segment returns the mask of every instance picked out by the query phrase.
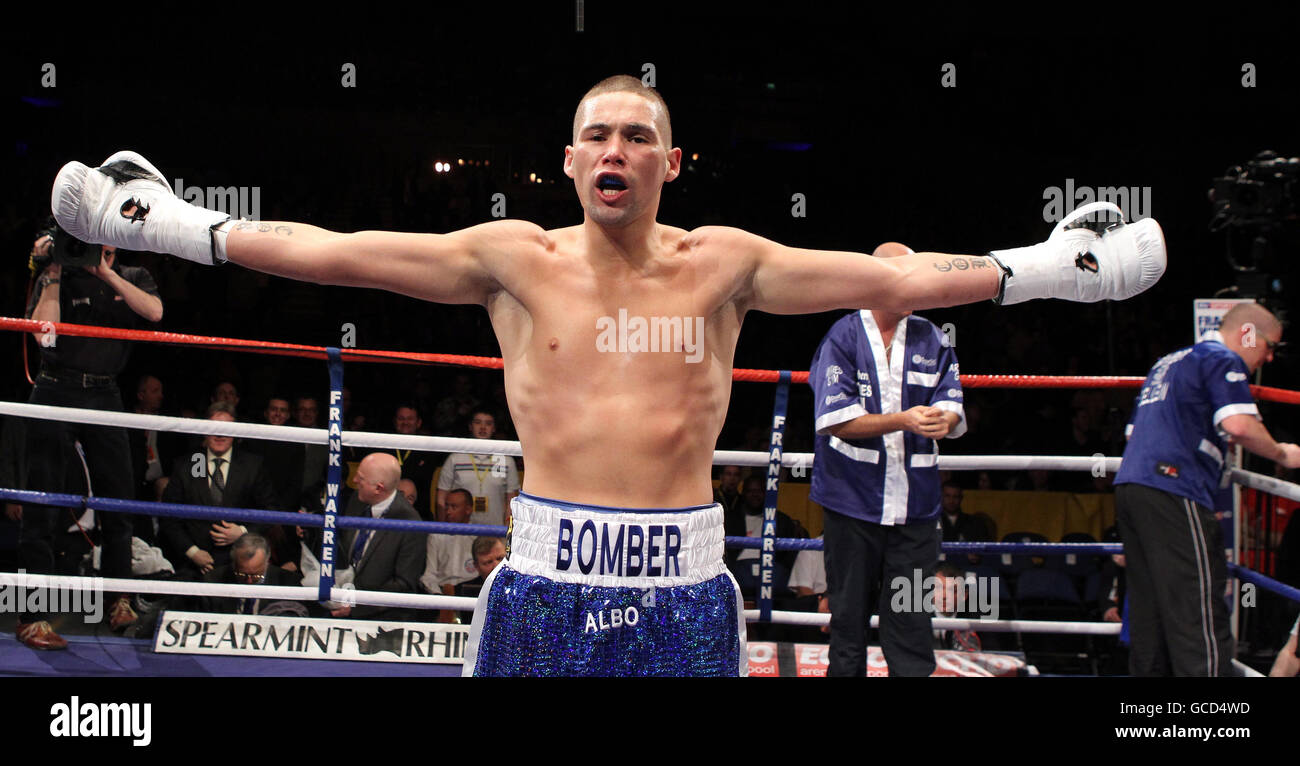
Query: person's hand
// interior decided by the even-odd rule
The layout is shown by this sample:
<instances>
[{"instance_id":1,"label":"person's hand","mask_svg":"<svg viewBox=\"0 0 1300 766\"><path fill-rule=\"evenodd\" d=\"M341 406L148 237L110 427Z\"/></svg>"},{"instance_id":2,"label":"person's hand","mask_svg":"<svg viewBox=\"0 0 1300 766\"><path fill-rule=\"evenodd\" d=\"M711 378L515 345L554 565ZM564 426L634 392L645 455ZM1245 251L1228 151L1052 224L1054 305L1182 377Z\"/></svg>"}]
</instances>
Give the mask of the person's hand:
<instances>
[{"instance_id":1,"label":"person's hand","mask_svg":"<svg viewBox=\"0 0 1300 766\"><path fill-rule=\"evenodd\" d=\"M351 612L351 606L344 606L330 611L331 616L338 618L350 617Z\"/></svg>"},{"instance_id":2,"label":"person's hand","mask_svg":"<svg viewBox=\"0 0 1300 766\"><path fill-rule=\"evenodd\" d=\"M212 524L210 535L215 544L220 545L231 545L240 537L244 534L243 528L238 525L223 521Z\"/></svg>"},{"instance_id":3,"label":"person's hand","mask_svg":"<svg viewBox=\"0 0 1300 766\"><path fill-rule=\"evenodd\" d=\"M48 235L43 235L36 239L30 254L31 258L41 258L49 255L53 245L53 238Z\"/></svg>"},{"instance_id":4,"label":"person's hand","mask_svg":"<svg viewBox=\"0 0 1300 766\"><path fill-rule=\"evenodd\" d=\"M21 504L11 503L5 503L5 514L9 520L17 523L22 521L23 512Z\"/></svg>"},{"instance_id":5,"label":"person's hand","mask_svg":"<svg viewBox=\"0 0 1300 766\"><path fill-rule=\"evenodd\" d=\"M88 266L82 267L88 272L102 280L107 281L112 273L110 259L106 256L101 247L101 258L99 262L96 266Z\"/></svg>"},{"instance_id":6,"label":"person's hand","mask_svg":"<svg viewBox=\"0 0 1300 766\"><path fill-rule=\"evenodd\" d=\"M290 572L298 572L298 566L294 562L290 561L284 563L279 566L283 571Z\"/></svg>"},{"instance_id":7,"label":"person's hand","mask_svg":"<svg viewBox=\"0 0 1300 766\"><path fill-rule=\"evenodd\" d=\"M948 424L943 415L944 411L935 407L918 405L900 413L902 417L904 430L929 438L936 439L943 438L948 432Z\"/></svg>"},{"instance_id":8,"label":"person's hand","mask_svg":"<svg viewBox=\"0 0 1300 766\"><path fill-rule=\"evenodd\" d=\"M1123 622L1118 607L1109 607L1103 615L1103 621L1107 622L1116 623Z\"/></svg>"},{"instance_id":9,"label":"person's hand","mask_svg":"<svg viewBox=\"0 0 1300 766\"><path fill-rule=\"evenodd\" d=\"M1278 445L1281 449L1281 459L1277 461L1287 468L1300 468L1300 446L1292 443L1282 443Z\"/></svg>"},{"instance_id":10,"label":"person's hand","mask_svg":"<svg viewBox=\"0 0 1300 766\"><path fill-rule=\"evenodd\" d=\"M830 613L829 598L825 593L818 596L817 612L828 614ZM830 633L830 626L829 624L821 626L821 632L828 634Z\"/></svg>"},{"instance_id":11,"label":"person's hand","mask_svg":"<svg viewBox=\"0 0 1300 766\"><path fill-rule=\"evenodd\" d=\"M214 561L212 557L207 551L199 549L189 557L194 564L198 566L201 572L205 574L213 569Z\"/></svg>"},{"instance_id":12,"label":"person's hand","mask_svg":"<svg viewBox=\"0 0 1300 766\"><path fill-rule=\"evenodd\" d=\"M61 278L61 265L54 263L50 263L43 271L41 275L41 280L57 280Z\"/></svg>"}]
</instances>

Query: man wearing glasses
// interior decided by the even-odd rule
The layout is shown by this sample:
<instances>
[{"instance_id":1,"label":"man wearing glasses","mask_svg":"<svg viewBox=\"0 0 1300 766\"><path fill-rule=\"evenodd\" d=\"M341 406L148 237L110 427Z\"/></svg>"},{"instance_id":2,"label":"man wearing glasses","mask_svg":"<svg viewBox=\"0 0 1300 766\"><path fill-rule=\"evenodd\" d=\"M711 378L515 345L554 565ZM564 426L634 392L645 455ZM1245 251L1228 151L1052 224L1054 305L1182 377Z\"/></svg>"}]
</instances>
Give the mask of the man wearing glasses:
<instances>
[{"instance_id":1,"label":"man wearing glasses","mask_svg":"<svg viewBox=\"0 0 1300 766\"><path fill-rule=\"evenodd\" d=\"M1130 613L1130 672L1136 676L1232 676L1233 643L1226 600L1227 567L1223 539L1213 510L1232 443L1291 468L1300 467L1300 446L1276 442L1263 424L1247 381L1281 346L1282 325L1274 315L1256 303L1241 303L1225 314L1218 331L1192 346L1161 358L1150 371L1136 400L1121 468L1115 479L1117 520L1125 552Z\"/></svg>"},{"instance_id":2,"label":"man wearing glasses","mask_svg":"<svg viewBox=\"0 0 1300 766\"><path fill-rule=\"evenodd\" d=\"M258 534L248 533L238 538L232 547L230 563L214 570L205 578L206 582L245 585L297 586L300 582L293 575L270 563L270 548L266 538ZM280 614L285 612L278 601L255 598L209 598L203 611L252 615L266 614L271 605L277 605L274 611Z\"/></svg>"}]
</instances>

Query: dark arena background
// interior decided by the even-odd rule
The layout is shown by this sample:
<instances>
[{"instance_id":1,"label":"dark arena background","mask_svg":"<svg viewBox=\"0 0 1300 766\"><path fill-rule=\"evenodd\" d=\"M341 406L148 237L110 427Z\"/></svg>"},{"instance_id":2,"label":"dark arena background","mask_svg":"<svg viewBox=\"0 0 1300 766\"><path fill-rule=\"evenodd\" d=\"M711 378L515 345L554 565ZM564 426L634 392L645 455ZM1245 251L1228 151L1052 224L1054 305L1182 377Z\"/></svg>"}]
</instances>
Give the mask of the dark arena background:
<instances>
[{"instance_id":1,"label":"dark arena background","mask_svg":"<svg viewBox=\"0 0 1300 766\"><path fill-rule=\"evenodd\" d=\"M866 252L891 239L921 251L975 254L1038 242L1090 189L1122 189L1128 214L1159 219L1168 242L1168 272L1155 288L1129 301L1090 305L1041 300L1003 309L987 304L920 312L937 324L954 326L962 372L1143 376L1158 357L1193 342L1193 299L1253 296L1288 318L1296 311L1299 172L1292 164L1266 189L1222 185L1221 193L1274 195L1267 225L1215 226L1214 181L1270 149L1283 159L1300 153L1300 61L1295 53L1296 12L1132 12L1120 6L1082 6L1074 13L965 7L887 11L876 5L569 2L435 6L415 14L375 4L269 12L243 6L185 7L186 23L163 24L159 10L129 5L90 20L32 8L5 31L0 57L0 266L0 316L23 317L29 281L28 252L49 215L50 185L60 166L74 158L92 165L120 148L141 151L182 190L242 189L245 216L308 223L338 231L448 232L492 220L500 199L508 216L554 228L582 222L572 183L561 170L577 101L594 82L618 72L651 79L668 102L684 172L664 189L659 221L684 228L724 223L799 247ZM359 348L499 356L486 312L479 308L435 305L385 293L298 283L227 265L212 269L151 253L123 253L122 262L151 270L165 306L164 331L336 346L349 323ZM239 387L241 419L257 422L271 394L324 396L329 385L321 362L139 343L120 382L129 410L139 376L157 375L167 391L162 414L201 416L218 381ZM949 454L1068 454L1074 390L968 390L967 408L979 411L968 436L942 445ZM414 401L433 435L465 435L463 423L436 430L432 414L457 383L457 368L353 364L345 381L369 430L391 431L394 405ZM740 337L736 367L805 371L823 334L844 311L792 318L750 313ZM772 385L736 382L719 449L764 449L772 407ZM1 335L0 400L26 401L40 353L30 334ZM1121 454L1133 390L1105 391L1105 421L1091 426L1110 456ZM793 387L785 443L789 451L812 451L812 398L808 386ZM1280 442L1300 439L1300 409L1261 402L1264 420ZM1300 388L1298 355L1282 352L1255 383ZM471 371L475 397L506 413L499 371ZM1243 627L1243 650L1276 650L1276 639L1253 622ZM1038 691L1000 691L999 705L1032 705ZM1024 487L1023 475L988 476L992 489ZM1090 721L1089 735L1109 736L1109 716ZM1116 691L1092 692L1109 711ZM1249 459L1246 467L1271 474L1273 465ZM977 490L976 476L957 473L955 479ZM505 421L497 438L515 438Z\"/></svg>"}]
</instances>

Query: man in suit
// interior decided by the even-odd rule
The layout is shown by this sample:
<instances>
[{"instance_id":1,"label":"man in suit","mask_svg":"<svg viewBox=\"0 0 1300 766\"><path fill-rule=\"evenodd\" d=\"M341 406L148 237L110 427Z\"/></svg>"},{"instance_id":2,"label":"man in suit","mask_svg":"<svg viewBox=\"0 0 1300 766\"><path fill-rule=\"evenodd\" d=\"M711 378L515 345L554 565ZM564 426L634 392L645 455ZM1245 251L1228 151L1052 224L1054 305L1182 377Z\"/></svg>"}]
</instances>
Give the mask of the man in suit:
<instances>
[{"instance_id":1,"label":"man in suit","mask_svg":"<svg viewBox=\"0 0 1300 766\"><path fill-rule=\"evenodd\" d=\"M419 593L419 580L426 566L426 535L384 530L361 530L350 528L342 530L337 558L341 569L352 569L354 586L357 590L407 593ZM356 492L345 508L345 515L417 521L419 515L397 488L401 478L401 465L391 453L371 453L362 460L356 472ZM342 606L330 612L335 617L380 620L404 620L410 618L409 610L368 605Z\"/></svg>"},{"instance_id":2,"label":"man in suit","mask_svg":"<svg viewBox=\"0 0 1300 766\"><path fill-rule=\"evenodd\" d=\"M159 500L169 480L167 472L172 460L183 446L181 436L173 433L135 429L128 429L128 440L131 456L136 499L154 502ZM134 413L149 415L161 415L164 397L163 384L159 378L149 374L141 375L137 385ZM153 517L137 513L133 522L134 535L153 545L157 545L158 521Z\"/></svg>"},{"instance_id":3,"label":"man in suit","mask_svg":"<svg viewBox=\"0 0 1300 766\"><path fill-rule=\"evenodd\" d=\"M745 537L761 537L766 493L764 477L753 475L743 481L739 502L724 512L724 531L726 536ZM758 586L760 553L758 549L727 549L723 559L733 573L747 598L753 598ZM798 555L798 551L783 551L775 554L774 579L777 593L785 591L788 579ZM778 510L776 516L776 538L805 538L809 535L798 522L788 515Z\"/></svg>"},{"instance_id":4,"label":"man in suit","mask_svg":"<svg viewBox=\"0 0 1300 766\"><path fill-rule=\"evenodd\" d=\"M220 568L210 571L204 578L205 582L246 585L298 586L301 578L270 563L270 544L266 538L257 534L250 533L241 536L230 548L230 563ZM298 612L304 616L307 612L306 606L298 602L252 598L202 597L202 611L250 615Z\"/></svg>"},{"instance_id":5,"label":"man in suit","mask_svg":"<svg viewBox=\"0 0 1300 766\"><path fill-rule=\"evenodd\" d=\"M264 470L262 457L243 447L235 448L233 436L206 436L203 441L203 452L182 456L175 461L172 475L162 497L164 502L260 509L279 510L272 485ZM159 532L164 553L176 568L177 576L182 579L195 579L230 563L230 546L241 536L251 531L261 533L261 526L200 519L162 518ZM208 408L208 419L230 422L235 420L233 405L219 400ZM205 466L203 471L194 471L197 465Z\"/></svg>"}]
</instances>

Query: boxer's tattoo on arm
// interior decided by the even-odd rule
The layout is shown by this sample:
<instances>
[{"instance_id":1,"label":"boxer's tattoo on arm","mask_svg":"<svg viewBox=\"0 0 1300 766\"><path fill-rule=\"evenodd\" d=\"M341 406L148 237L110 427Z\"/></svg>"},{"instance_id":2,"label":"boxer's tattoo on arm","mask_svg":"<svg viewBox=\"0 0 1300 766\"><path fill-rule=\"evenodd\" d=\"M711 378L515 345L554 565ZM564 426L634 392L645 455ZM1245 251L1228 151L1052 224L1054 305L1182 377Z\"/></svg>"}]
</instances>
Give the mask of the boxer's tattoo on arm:
<instances>
[{"instance_id":1,"label":"boxer's tattoo on arm","mask_svg":"<svg viewBox=\"0 0 1300 766\"><path fill-rule=\"evenodd\" d=\"M281 234L289 237L293 232L291 227L287 225L279 225L272 228L270 224L244 221L238 223L233 227L232 231L255 231L261 233L269 233L273 231L276 234Z\"/></svg>"},{"instance_id":2,"label":"boxer's tattoo on arm","mask_svg":"<svg viewBox=\"0 0 1300 766\"><path fill-rule=\"evenodd\" d=\"M956 257L949 260L941 261L937 261L933 264L936 270L946 273L955 269L959 271L964 271L970 269L978 269L989 268L989 265L985 259L981 258L972 258Z\"/></svg>"}]
</instances>

